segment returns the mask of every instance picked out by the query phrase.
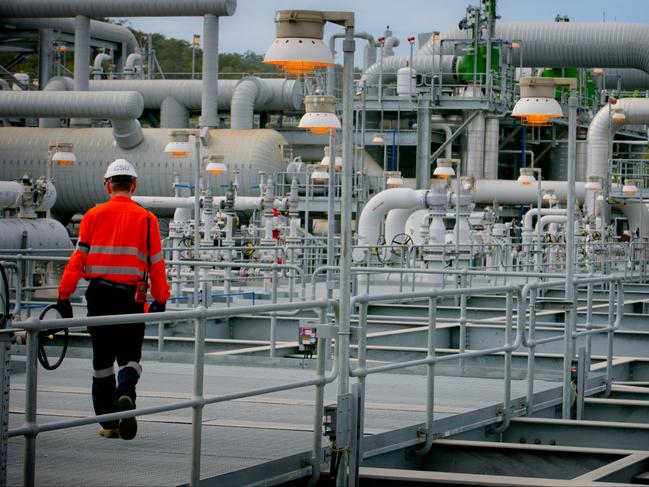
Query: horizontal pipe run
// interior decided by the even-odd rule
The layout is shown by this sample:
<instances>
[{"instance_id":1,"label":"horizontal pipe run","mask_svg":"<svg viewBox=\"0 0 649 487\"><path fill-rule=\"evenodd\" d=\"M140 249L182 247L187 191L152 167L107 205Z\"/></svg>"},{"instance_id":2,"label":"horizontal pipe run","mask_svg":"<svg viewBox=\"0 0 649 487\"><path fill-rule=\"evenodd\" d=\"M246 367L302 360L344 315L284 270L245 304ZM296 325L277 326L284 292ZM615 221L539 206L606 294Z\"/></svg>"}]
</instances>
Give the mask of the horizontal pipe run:
<instances>
[{"instance_id":1,"label":"horizontal pipe run","mask_svg":"<svg viewBox=\"0 0 649 487\"><path fill-rule=\"evenodd\" d=\"M0 117L29 118L45 117L50 118L55 117L62 118L79 117L116 119L136 119L142 115L144 107L143 99L139 92L63 92L41 91L18 91L6 92L0 91Z\"/></svg>"},{"instance_id":2,"label":"horizontal pipe run","mask_svg":"<svg viewBox=\"0 0 649 487\"><path fill-rule=\"evenodd\" d=\"M19 18L70 17L81 15L92 17L154 17L201 16L208 14L219 16L231 16L236 12L237 0L184 0L180 2L176 0L138 0L113 0L104 2L100 1L78 0L4 0L0 6L0 18L14 17Z\"/></svg>"}]
</instances>

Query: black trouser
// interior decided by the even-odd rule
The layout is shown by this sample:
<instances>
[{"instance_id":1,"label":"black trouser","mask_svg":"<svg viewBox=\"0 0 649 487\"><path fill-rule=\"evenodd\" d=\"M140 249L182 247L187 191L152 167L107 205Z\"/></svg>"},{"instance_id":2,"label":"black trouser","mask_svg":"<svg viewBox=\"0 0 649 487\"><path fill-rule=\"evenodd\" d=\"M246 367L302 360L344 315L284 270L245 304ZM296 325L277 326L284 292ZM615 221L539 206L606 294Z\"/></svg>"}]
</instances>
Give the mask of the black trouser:
<instances>
[{"instance_id":1,"label":"black trouser","mask_svg":"<svg viewBox=\"0 0 649 487\"><path fill-rule=\"evenodd\" d=\"M94 410L97 415L112 413L117 411L117 400L124 395L129 395L135 404L136 395L135 388L141 373L140 361L145 327L144 322L96 327L87 327L92 339L93 353L93 375L92 394ZM86 292L88 316L96 316L138 313L142 313L144 304L134 302L135 288L126 289L122 286L115 287L103 280L91 280ZM100 423L105 429L118 428L118 421ZM114 369L115 360L119 368L116 384Z\"/></svg>"}]
</instances>

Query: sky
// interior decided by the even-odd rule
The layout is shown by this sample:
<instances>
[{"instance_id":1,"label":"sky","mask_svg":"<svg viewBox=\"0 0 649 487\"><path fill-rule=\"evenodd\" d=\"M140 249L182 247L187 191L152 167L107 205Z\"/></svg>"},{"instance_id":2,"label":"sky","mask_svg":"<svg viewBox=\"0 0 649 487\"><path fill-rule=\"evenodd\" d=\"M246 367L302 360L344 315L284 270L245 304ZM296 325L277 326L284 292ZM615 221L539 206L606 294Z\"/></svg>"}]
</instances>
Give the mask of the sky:
<instances>
[{"instance_id":1,"label":"sky","mask_svg":"<svg viewBox=\"0 0 649 487\"><path fill-rule=\"evenodd\" d=\"M379 38L388 25L401 44L395 50L397 54L408 55L407 37L437 30L443 32L454 26L464 17L467 5L478 4L478 0L273 0L239 0L235 16L220 18L220 52L243 52L248 50L263 54L274 38L274 14L276 10L289 9L334 10L354 11L356 15L356 30L367 32ZM649 23L649 0L498 0L498 14L505 20L553 21L557 14L566 15L573 21L592 21ZM191 41L194 33L202 34L202 19L194 17L184 18L180 17L164 18L132 18L129 25L139 30ZM327 25L325 39L335 32L343 32L339 26ZM357 65L361 62L357 56Z\"/></svg>"}]
</instances>

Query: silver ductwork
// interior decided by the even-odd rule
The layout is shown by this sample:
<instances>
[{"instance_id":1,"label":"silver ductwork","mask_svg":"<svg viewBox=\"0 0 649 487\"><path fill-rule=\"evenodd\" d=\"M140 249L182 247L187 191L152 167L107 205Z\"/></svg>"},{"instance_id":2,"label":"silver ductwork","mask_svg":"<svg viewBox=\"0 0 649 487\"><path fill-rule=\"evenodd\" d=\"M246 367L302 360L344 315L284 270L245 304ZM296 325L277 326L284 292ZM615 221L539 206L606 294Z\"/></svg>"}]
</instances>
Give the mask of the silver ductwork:
<instances>
[{"instance_id":1,"label":"silver ductwork","mask_svg":"<svg viewBox=\"0 0 649 487\"><path fill-rule=\"evenodd\" d=\"M137 194L144 196L173 196L175 174L180 174L181 181L193 184L195 156L191 155L176 159L165 154L164 148L171 139L169 129L142 129L144 137L142 142L134 151L116 147L110 129L96 128L50 129L15 127L11 128L0 128L0 180L16 180L27 172L37 176L44 173L48 160L48 149L53 140L73 144L77 162L67 166L53 165L52 170L58 195L54 210L65 213L83 212L106 198L103 176L108 164L118 158L127 159L135 165L139 176ZM259 171L269 174L284 171L286 167L283 157L283 149L286 141L278 132L268 129L243 131L220 129L210 131L209 145L201 148L201 156L223 155L229 171L218 175L207 174L204 181L211 186L214 195L222 195L224 191L222 186L231 180L234 171L239 171L239 195L258 195Z\"/></svg>"},{"instance_id":2,"label":"silver ductwork","mask_svg":"<svg viewBox=\"0 0 649 487\"><path fill-rule=\"evenodd\" d=\"M102 63L105 61L111 61L113 60L112 56L106 53L98 53L95 57L93 64L92 73L95 79L102 79L103 72L103 68Z\"/></svg>"},{"instance_id":3,"label":"silver ductwork","mask_svg":"<svg viewBox=\"0 0 649 487\"><path fill-rule=\"evenodd\" d=\"M88 91L89 81L90 36L90 21L89 17L81 15L77 15L75 19L74 50L75 48L74 63L74 91ZM70 126L90 126L90 120L88 119L70 119Z\"/></svg>"},{"instance_id":4,"label":"silver ductwork","mask_svg":"<svg viewBox=\"0 0 649 487\"><path fill-rule=\"evenodd\" d=\"M160 106L160 128L182 128L189 127L189 110L183 105L178 102L174 97L168 96L162 102Z\"/></svg>"},{"instance_id":5,"label":"silver ductwork","mask_svg":"<svg viewBox=\"0 0 649 487\"><path fill-rule=\"evenodd\" d=\"M111 120L115 142L123 149L135 148L142 140L142 129L137 119L143 112L143 101L141 95L136 92L125 92L121 93L107 92L74 92L56 93L44 91L38 92L33 91L27 92L0 92L0 117L29 118L41 116L46 117L68 118L73 117L96 118L107 118Z\"/></svg>"},{"instance_id":6,"label":"silver ductwork","mask_svg":"<svg viewBox=\"0 0 649 487\"><path fill-rule=\"evenodd\" d=\"M524 67L552 67L556 68L569 67L591 68L595 67L608 68L637 68L649 74L649 25L628 23L534 22L507 22L497 21L494 37L508 41L515 41L521 43L521 49L513 51L513 65L519 65L521 55ZM470 31L455 28L445 33L443 37L449 39L461 39L470 37ZM431 56L436 48L433 42L429 41L420 49L420 54ZM448 42L443 44L443 52L451 52L454 46Z\"/></svg>"},{"instance_id":7,"label":"silver ductwork","mask_svg":"<svg viewBox=\"0 0 649 487\"><path fill-rule=\"evenodd\" d=\"M199 126L203 127L216 128L218 124L218 45L219 19L217 15L211 14L205 14L203 20L203 33L204 45L203 49L201 111L201 115L199 119Z\"/></svg>"},{"instance_id":8,"label":"silver ductwork","mask_svg":"<svg viewBox=\"0 0 649 487\"><path fill-rule=\"evenodd\" d=\"M235 12L237 4L236 0L158 0L152 1L122 0L100 1L78 0L4 0L0 5L0 18L6 18L73 17L79 15L91 17L145 17L168 16L201 16L208 14L219 16L232 16Z\"/></svg>"},{"instance_id":9,"label":"silver ductwork","mask_svg":"<svg viewBox=\"0 0 649 487\"><path fill-rule=\"evenodd\" d=\"M263 84L259 78L253 77L249 77L241 80L235 86L231 100L231 129L253 129L254 109L257 99L261 105L268 103L272 97L270 90Z\"/></svg>"},{"instance_id":10,"label":"silver ductwork","mask_svg":"<svg viewBox=\"0 0 649 487\"><path fill-rule=\"evenodd\" d=\"M373 64L365 71L361 79L364 80L367 86L374 88L378 86L382 76L382 84L387 84L395 81L399 69L407 66L410 60L410 57L404 57L393 56L382 59L384 61ZM429 73L434 74L441 73L443 77L443 82L451 84L458 81L453 76L455 55L445 55L441 57L441 62L439 56L422 55L417 55L412 57L412 66L417 73Z\"/></svg>"},{"instance_id":11,"label":"silver ductwork","mask_svg":"<svg viewBox=\"0 0 649 487\"><path fill-rule=\"evenodd\" d=\"M467 128L467 142L466 169L463 173L476 179L482 179L484 175L484 155L485 133L485 117L483 112L479 112L470 123Z\"/></svg>"},{"instance_id":12,"label":"silver ductwork","mask_svg":"<svg viewBox=\"0 0 649 487\"><path fill-rule=\"evenodd\" d=\"M608 160L610 156L610 142L620 128L626 125L637 125L649 124L649 99L628 98L618 100L615 105L602 107L591 121L587 134L587 163L586 176L608 177ZM613 120L610 115L610 108L624 113L624 120L620 121Z\"/></svg>"},{"instance_id":13,"label":"silver ductwork","mask_svg":"<svg viewBox=\"0 0 649 487\"><path fill-rule=\"evenodd\" d=\"M496 117L491 117L487 116L485 120L484 154L484 178L490 180L494 180L498 179L499 152L500 132L500 119Z\"/></svg>"},{"instance_id":14,"label":"silver ductwork","mask_svg":"<svg viewBox=\"0 0 649 487\"><path fill-rule=\"evenodd\" d=\"M124 68L124 80L143 79L144 74L143 61L142 56L140 52L132 52L127 58Z\"/></svg>"}]
</instances>

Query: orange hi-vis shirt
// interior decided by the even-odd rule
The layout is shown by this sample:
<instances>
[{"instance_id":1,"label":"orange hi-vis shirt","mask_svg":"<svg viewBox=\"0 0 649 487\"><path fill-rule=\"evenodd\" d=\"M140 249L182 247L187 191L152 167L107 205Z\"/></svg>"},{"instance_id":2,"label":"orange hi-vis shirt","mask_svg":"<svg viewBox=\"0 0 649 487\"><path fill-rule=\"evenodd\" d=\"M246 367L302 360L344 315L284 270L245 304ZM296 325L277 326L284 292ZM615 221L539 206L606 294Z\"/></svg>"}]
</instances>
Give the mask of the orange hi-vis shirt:
<instances>
[{"instance_id":1,"label":"orange hi-vis shirt","mask_svg":"<svg viewBox=\"0 0 649 487\"><path fill-rule=\"evenodd\" d=\"M129 285L133 285L143 280L148 266L152 298L161 303L166 302L170 294L165 271L165 265L161 250L161 245L158 222L156 217L126 196L114 196L111 200L89 210L81 221L77 248L69 260L62 277L59 288L59 299L67 299L74 292L80 279L102 278L114 282ZM149 227L149 254L147 260L147 218Z\"/></svg>"}]
</instances>

